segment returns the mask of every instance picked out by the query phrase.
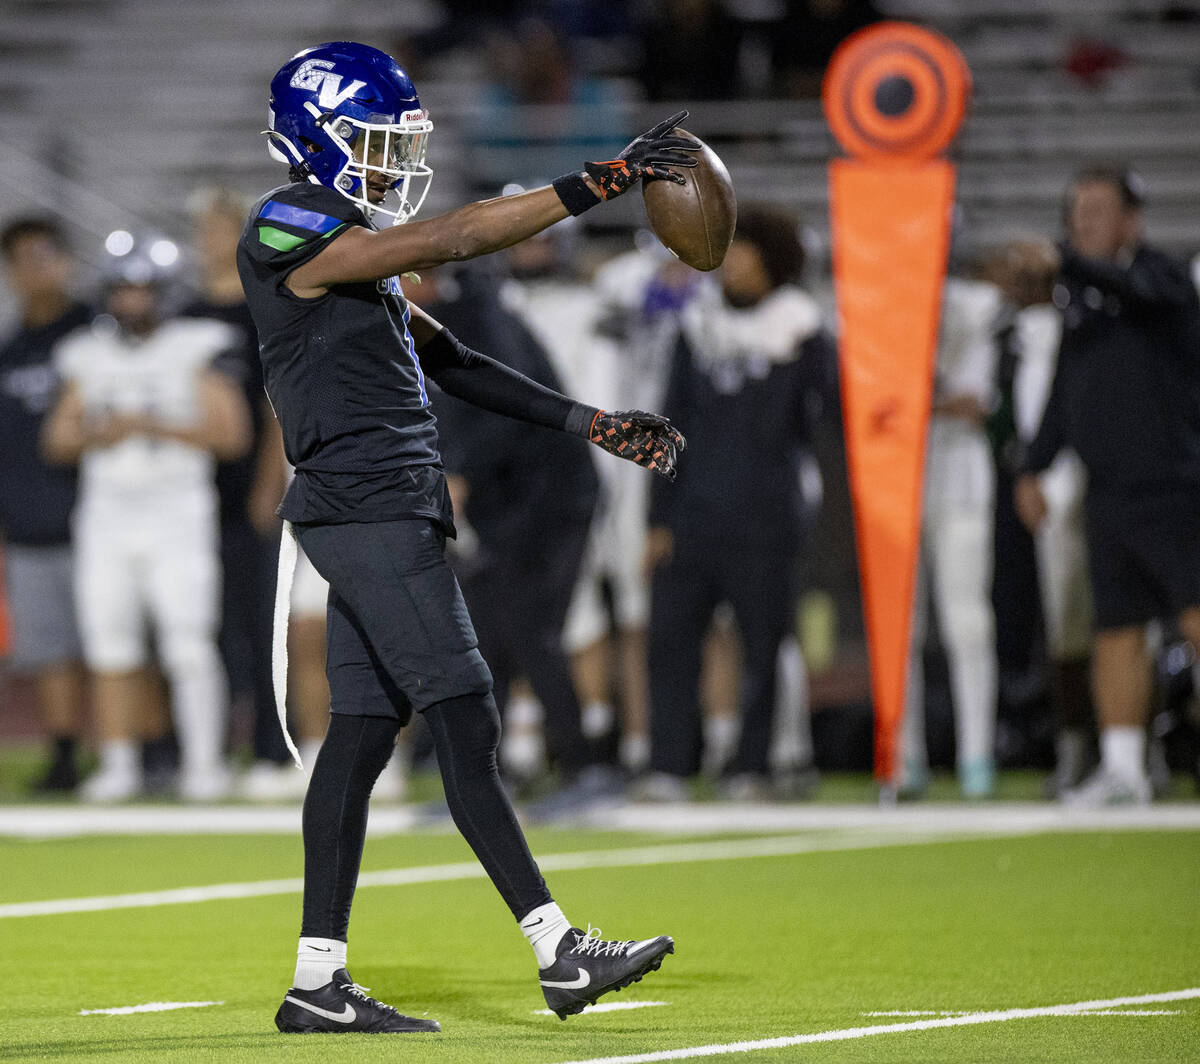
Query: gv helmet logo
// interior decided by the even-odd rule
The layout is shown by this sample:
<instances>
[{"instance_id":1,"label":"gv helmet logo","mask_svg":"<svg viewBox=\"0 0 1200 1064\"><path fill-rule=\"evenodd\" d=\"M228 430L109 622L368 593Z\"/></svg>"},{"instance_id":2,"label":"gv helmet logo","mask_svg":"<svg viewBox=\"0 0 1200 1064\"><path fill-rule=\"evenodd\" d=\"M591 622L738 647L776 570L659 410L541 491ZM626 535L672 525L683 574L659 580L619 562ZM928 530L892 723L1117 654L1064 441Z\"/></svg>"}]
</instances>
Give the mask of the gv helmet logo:
<instances>
[{"instance_id":1,"label":"gv helmet logo","mask_svg":"<svg viewBox=\"0 0 1200 1064\"><path fill-rule=\"evenodd\" d=\"M292 88L317 92L319 106L326 110L333 110L359 90L365 86L365 81L353 80L347 88L341 89L342 76L333 72L333 63L327 60L313 58L306 61L298 68L289 83Z\"/></svg>"}]
</instances>

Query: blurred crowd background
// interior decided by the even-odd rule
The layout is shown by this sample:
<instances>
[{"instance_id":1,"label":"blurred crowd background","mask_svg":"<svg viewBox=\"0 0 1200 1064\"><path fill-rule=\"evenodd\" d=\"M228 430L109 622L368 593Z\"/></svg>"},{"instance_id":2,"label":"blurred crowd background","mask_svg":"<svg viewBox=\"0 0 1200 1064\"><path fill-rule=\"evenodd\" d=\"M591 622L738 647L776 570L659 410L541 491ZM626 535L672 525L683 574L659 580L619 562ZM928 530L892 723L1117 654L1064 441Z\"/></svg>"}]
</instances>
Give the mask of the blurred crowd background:
<instances>
[{"instance_id":1,"label":"blurred crowd background","mask_svg":"<svg viewBox=\"0 0 1200 1064\"><path fill-rule=\"evenodd\" d=\"M1063 589L1082 579L1082 557L1048 584L1045 555L1083 551L1079 535L1041 549L1014 509L1012 448L1035 433L1062 324L1054 294L1067 188L1086 166L1135 167L1147 242L1186 262L1200 251L1200 5L1177 0L573 0L294 5L264 0L0 0L0 227L5 228L0 371L0 519L8 577L51 548L77 571L7 598L77 600L81 583L73 455L53 455L58 494L42 495L28 463L47 457L46 433L81 358L64 357L59 341L100 314L143 339L180 318L225 323L206 340L229 431L183 442L205 453L216 538L196 544L165 536L166 596L195 607L181 622L144 590L145 653L101 653L87 670L74 616L40 608L37 646L19 646L11 615L0 643L0 746L46 753L30 787L103 801L150 793L293 800L299 774L287 771L269 684L269 635L279 529L273 513L288 474L256 370L255 342L236 279L232 252L251 202L285 177L264 150L267 82L288 56L320 40L358 39L390 51L410 73L435 125L428 154L435 176L424 215L536 184L618 151L637 132L677 109L726 162L740 201L739 238L723 271L702 277L673 261L650 235L636 194L486 262L432 271L405 291L470 345L595 405L660 408L694 438L676 485L656 485L550 439L541 450L515 441L504 418L481 418L434 394L462 532L453 554L506 715L502 764L518 792L543 800L555 778L591 779L593 797L628 785L643 799L686 799L705 776L729 799L805 798L822 773L871 767L871 706L838 395L825 166L836 150L819 108L821 73L846 35L881 18L906 18L941 30L964 52L976 85L971 111L953 154L960 180L938 367L903 786L918 797L931 770L954 769L966 797L994 795L997 767L1045 770L1049 797L1076 783L1099 756L1087 698L1088 610ZM1197 771L1191 650L1168 618L1150 633L1156 666L1149 739L1151 779L1166 794L1172 772ZM309 572L292 599L293 730L309 753L321 736L323 587ZM172 584L182 553L209 552L216 584ZM408 766L430 756L417 729L382 787L401 798ZM149 320L134 329L128 289L145 290ZM136 538L133 519L107 522L111 533ZM143 423L112 442L153 433ZM1065 495L1084 490L1067 470Z\"/></svg>"}]
</instances>

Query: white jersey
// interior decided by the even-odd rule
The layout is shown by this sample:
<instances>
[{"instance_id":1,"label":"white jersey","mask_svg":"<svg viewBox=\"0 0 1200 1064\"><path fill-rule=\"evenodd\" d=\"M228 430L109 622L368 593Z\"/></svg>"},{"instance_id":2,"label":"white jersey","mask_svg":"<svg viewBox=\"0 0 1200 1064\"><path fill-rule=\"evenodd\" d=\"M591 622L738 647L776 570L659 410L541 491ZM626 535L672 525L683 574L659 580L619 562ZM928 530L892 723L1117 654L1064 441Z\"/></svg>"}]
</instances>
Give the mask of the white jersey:
<instances>
[{"instance_id":1,"label":"white jersey","mask_svg":"<svg viewBox=\"0 0 1200 1064\"><path fill-rule=\"evenodd\" d=\"M663 271L689 271L679 275L686 279L685 289L678 293L679 308L685 305L701 278L659 249L635 250L623 253L604 264L596 273L593 284L603 308L603 318L606 324L616 323L621 339L611 341L616 362L615 393L610 408L657 411L661 404L670 370L675 343L678 336L678 312L655 304L651 296Z\"/></svg>"},{"instance_id":2,"label":"white jersey","mask_svg":"<svg viewBox=\"0 0 1200 1064\"><path fill-rule=\"evenodd\" d=\"M951 278L945 284L935 368L935 399L975 396L986 411L991 407L994 397L997 350L992 328L1001 305L1001 294L994 285ZM994 473L987 439L982 429L962 418L936 414L930 418L926 476L926 509L941 503L974 506L992 505Z\"/></svg>"},{"instance_id":3,"label":"white jersey","mask_svg":"<svg viewBox=\"0 0 1200 1064\"><path fill-rule=\"evenodd\" d=\"M566 394L604 408L615 408L619 396L615 393L617 368L615 346L596 336L602 305L593 288L585 284L557 279L544 279L531 281L511 281L502 286L501 297L506 306L521 318L545 349Z\"/></svg>"},{"instance_id":4,"label":"white jersey","mask_svg":"<svg viewBox=\"0 0 1200 1064\"><path fill-rule=\"evenodd\" d=\"M233 329L222 322L200 319L176 319L166 322L145 338L132 338L121 332L110 318L101 318L91 327L66 337L56 352L56 364L63 379L75 385L83 404L85 418L118 415L148 415L180 429L194 425L200 417L200 379L217 355L237 342ZM214 457L206 450L180 441L131 435L111 446L88 449L81 460L81 491L85 497L154 500L213 491Z\"/></svg>"},{"instance_id":5,"label":"white jersey","mask_svg":"<svg viewBox=\"0 0 1200 1064\"><path fill-rule=\"evenodd\" d=\"M1048 400L1055 371L1062 330L1062 316L1059 310L1050 303L1027 307L1017 313L1014 324L1014 341L1019 357L1014 383L1014 413L1018 435L1023 442L1030 443L1036 435Z\"/></svg>"}]
</instances>

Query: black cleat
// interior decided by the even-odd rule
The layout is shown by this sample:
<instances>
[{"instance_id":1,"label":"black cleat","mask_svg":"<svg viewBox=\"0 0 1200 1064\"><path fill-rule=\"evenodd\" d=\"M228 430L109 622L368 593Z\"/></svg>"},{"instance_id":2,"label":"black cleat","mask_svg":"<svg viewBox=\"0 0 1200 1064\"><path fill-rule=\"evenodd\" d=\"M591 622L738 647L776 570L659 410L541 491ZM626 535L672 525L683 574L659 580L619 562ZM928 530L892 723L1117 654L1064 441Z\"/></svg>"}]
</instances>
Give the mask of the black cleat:
<instances>
[{"instance_id":1,"label":"black cleat","mask_svg":"<svg viewBox=\"0 0 1200 1064\"><path fill-rule=\"evenodd\" d=\"M587 933L575 927L567 931L558 947L556 960L552 965L539 971L540 981L548 1007L563 1021L569 1015L578 1013L605 993L617 991L639 980L647 973L659 968L665 955L675 951L672 937L664 936L638 941L606 941L599 938L600 930L589 927Z\"/></svg>"},{"instance_id":2,"label":"black cleat","mask_svg":"<svg viewBox=\"0 0 1200 1064\"><path fill-rule=\"evenodd\" d=\"M394 1008L368 996L365 989L354 983L347 970L343 968L336 971L331 982L316 990L289 989L275 1017L276 1026L282 1033L334 1033L349 1032L382 1033L436 1032L442 1029L437 1021L411 1017L401 1014Z\"/></svg>"}]
</instances>

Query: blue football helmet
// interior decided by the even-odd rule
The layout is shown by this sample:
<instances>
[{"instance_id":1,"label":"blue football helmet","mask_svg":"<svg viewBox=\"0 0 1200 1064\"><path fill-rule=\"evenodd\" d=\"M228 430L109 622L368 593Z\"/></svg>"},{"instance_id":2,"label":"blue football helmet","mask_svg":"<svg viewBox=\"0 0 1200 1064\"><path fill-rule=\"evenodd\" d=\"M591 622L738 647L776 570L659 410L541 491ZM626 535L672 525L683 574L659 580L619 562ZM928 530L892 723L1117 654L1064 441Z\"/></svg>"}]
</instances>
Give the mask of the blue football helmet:
<instances>
[{"instance_id":1,"label":"blue football helmet","mask_svg":"<svg viewBox=\"0 0 1200 1064\"><path fill-rule=\"evenodd\" d=\"M383 213L401 224L417 213L427 193L433 171L425 164L426 144L433 127L409 77L390 56L379 50L353 41L322 44L298 53L277 72L271 83L268 137L271 156L290 165L307 179L327 186L361 207L370 216ZM369 201L370 188L388 191L380 204Z\"/></svg>"}]
</instances>

